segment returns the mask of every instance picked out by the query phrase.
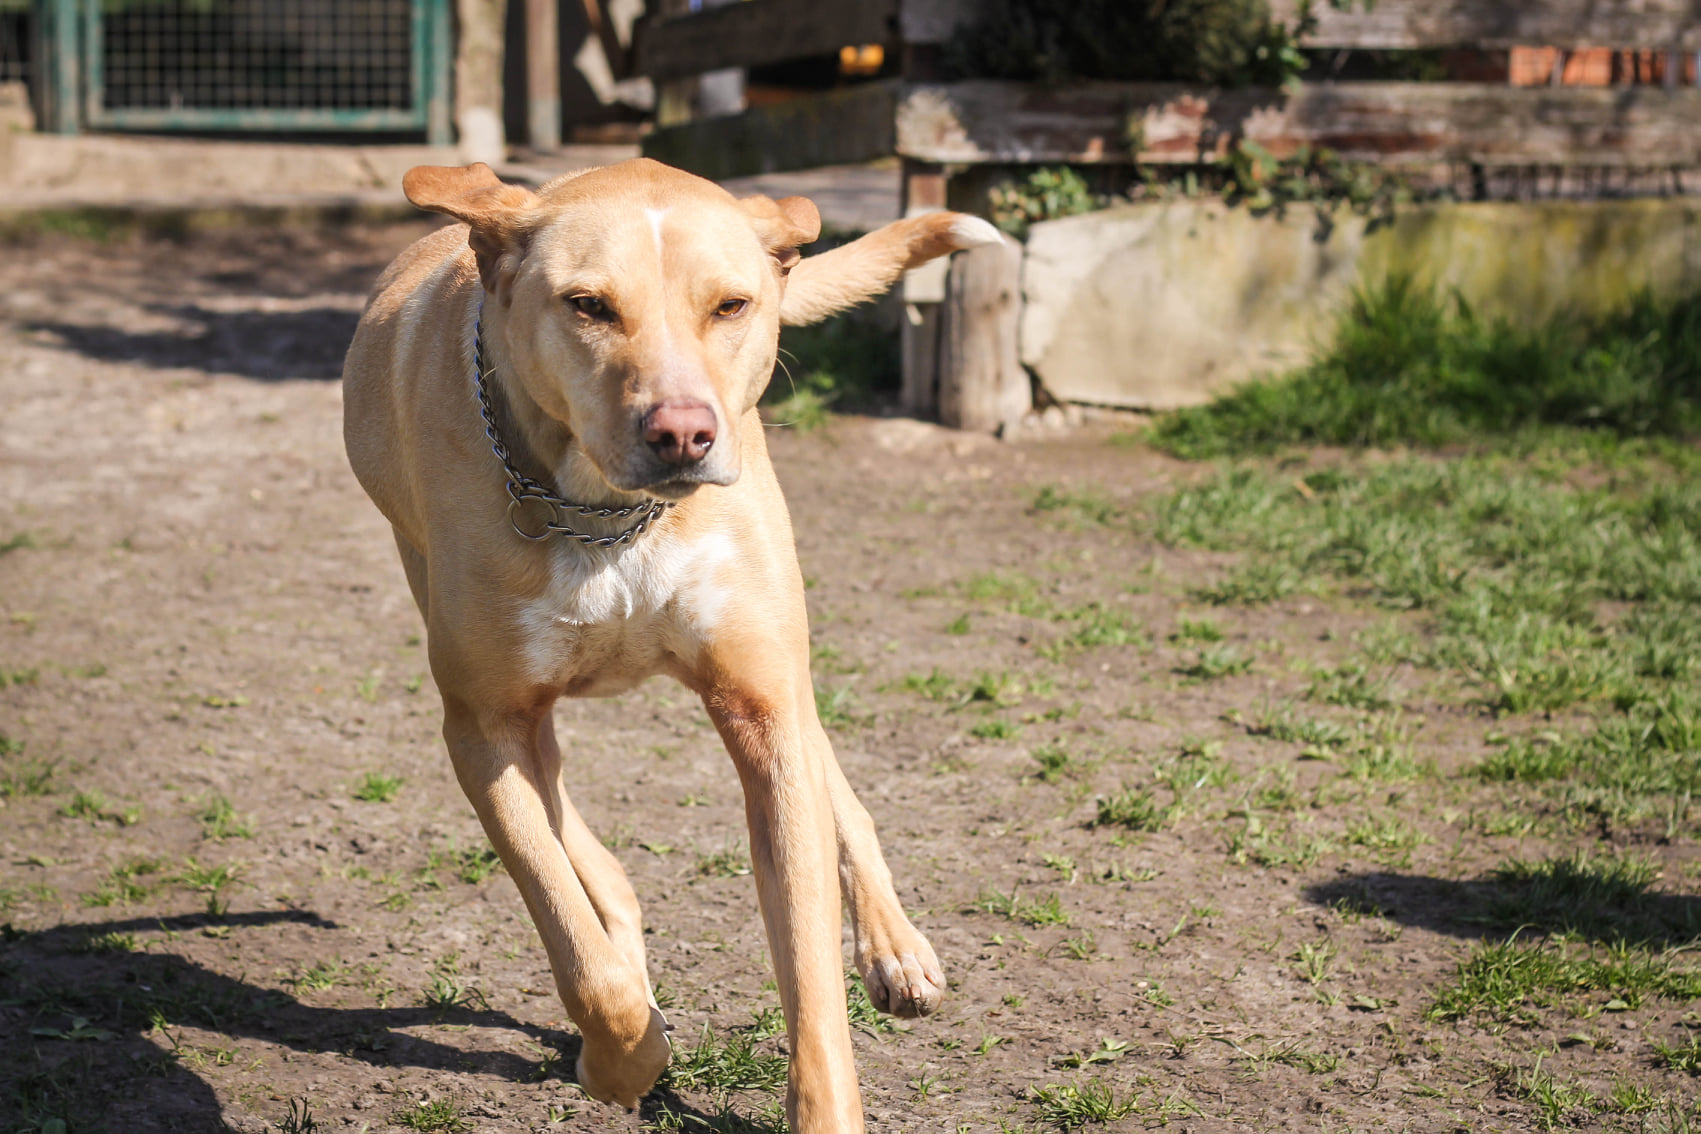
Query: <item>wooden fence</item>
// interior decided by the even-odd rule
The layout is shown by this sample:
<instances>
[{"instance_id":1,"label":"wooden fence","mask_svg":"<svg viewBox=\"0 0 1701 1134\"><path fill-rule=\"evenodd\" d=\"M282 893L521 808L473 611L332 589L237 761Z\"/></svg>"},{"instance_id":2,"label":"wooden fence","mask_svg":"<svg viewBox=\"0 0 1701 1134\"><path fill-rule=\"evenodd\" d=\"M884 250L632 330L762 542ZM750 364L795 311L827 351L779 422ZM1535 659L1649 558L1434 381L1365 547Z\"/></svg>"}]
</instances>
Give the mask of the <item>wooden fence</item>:
<instances>
[{"instance_id":1,"label":"wooden fence","mask_svg":"<svg viewBox=\"0 0 1701 1134\"><path fill-rule=\"evenodd\" d=\"M714 68L764 66L872 43L893 63L882 78L754 106L740 114L666 126L646 139L645 153L715 178L900 157L906 208L983 206L985 187L1015 166L1062 162L1090 165L1195 165L1220 159L1247 140L1280 157L1325 146L1347 159L1447 171L1466 196L1526 193L1541 171L1587 171L1587 176L1551 176L1548 185L1653 192L1686 191L1701 165L1701 5L1689 0L1380 0L1343 11L1319 0L1307 49L1437 52L1446 67L1450 51L1470 61L1454 70L1478 81L1309 81L1290 88L1219 89L1170 83L1085 82L1056 86L992 80L943 81L940 45L977 12L977 0L748 0L692 14L644 20L635 35L636 69L666 84ZM915 412L945 411L952 424L987 426L976 404L1007 404L1004 394L982 398L956 390L938 360L992 355L939 339L940 334L995 334L961 315L944 317L925 292L914 295L906 327L905 400ZM1275 19L1296 20L1300 0L1271 0Z\"/></svg>"}]
</instances>

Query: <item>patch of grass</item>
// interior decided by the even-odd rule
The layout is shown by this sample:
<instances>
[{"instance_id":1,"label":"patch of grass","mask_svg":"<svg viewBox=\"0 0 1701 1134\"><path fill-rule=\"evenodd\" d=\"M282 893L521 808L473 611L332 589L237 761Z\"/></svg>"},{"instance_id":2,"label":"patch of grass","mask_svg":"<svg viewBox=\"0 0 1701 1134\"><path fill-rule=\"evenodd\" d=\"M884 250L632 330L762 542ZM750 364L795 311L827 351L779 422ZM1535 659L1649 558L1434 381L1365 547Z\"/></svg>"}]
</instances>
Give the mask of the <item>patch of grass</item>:
<instances>
[{"instance_id":1,"label":"patch of grass","mask_svg":"<svg viewBox=\"0 0 1701 1134\"><path fill-rule=\"evenodd\" d=\"M298 992L307 991L322 991L331 989L345 982L349 975L348 967L339 962L320 962L298 972L286 981Z\"/></svg>"},{"instance_id":2,"label":"patch of grass","mask_svg":"<svg viewBox=\"0 0 1701 1134\"><path fill-rule=\"evenodd\" d=\"M447 865L459 880L470 885L477 885L504 868L496 852L487 844L466 848L461 848L452 844L442 852L433 852L428 861L430 869L435 870Z\"/></svg>"},{"instance_id":3,"label":"patch of grass","mask_svg":"<svg viewBox=\"0 0 1701 1134\"><path fill-rule=\"evenodd\" d=\"M1241 653L1234 645L1220 644L1200 649L1193 663L1177 667L1176 672L1196 681L1205 681L1243 674L1250 670L1254 659Z\"/></svg>"},{"instance_id":4,"label":"patch of grass","mask_svg":"<svg viewBox=\"0 0 1701 1134\"><path fill-rule=\"evenodd\" d=\"M19 550L37 548L38 543L33 533L26 530L15 533L0 543L0 556Z\"/></svg>"},{"instance_id":5,"label":"patch of grass","mask_svg":"<svg viewBox=\"0 0 1701 1134\"><path fill-rule=\"evenodd\" d=\"M1091 822L1092 826L1119 826L1136 832L1152 832L1160 830L1168 824L1172 816L1171 808L1159 804L1149 790L1129 788L1109 797L1102 797L1097 801L1095 818Z\"/></svg>"},{"instance_id":6,"label":"patch of grass","mask_svg":"<svg viewBox=\"0 0 1701 1134\"><path fill-rule=\"evenodd\" d=\"M377 772L366 772L353 790L353 798L359 801L385 803L394 801L404 781L402 777L392 776Z\"/></svg>"},{"instance_id":7,"label":"patch of grass","mask_svg":"<svg viewBox=\"0 0 1701 1134\"><path fill-rule=\"evenodd\" d=\"M1653 1047L1661 1063L1670 1070L1683 1072L1693 1076L1701 1073L1701 1038L1693 1034L1686 1034L1678 1043L1669 1045L1659 1040L1653 1040Z\"/></svg>"},{"instance_id":8,"label":"patch of grass","mask_svg":"<svg viewBox=\"0 0 1701 1134\"><path fill-rule=\"evenodd\" d=\"M1411 280L1395 277L1376 289L1356 293L1328 348L1306 366L1278 379L1244 385L1207 406L1176 411L1159 419L1150 433L1154 443L1179 456L1194 459L1268 451L1287 445L1446 446L1543 427L1566 426L1627 436L1692 436L1701 431L1701 297L1662 301L1644 292L1619 312L1594 318L1564 313L1530 330L1478 316L1459 300L1449 302Z\"/></svg>"},{"instance_id":9,"label":"patch of grass","mask_svg":"<svg viewBox=\"0 0 1701 1134\"><path fill-rule=\"evenodd\" d=\"M1125 613L1094 602L1072 610L1056 612L1052 616L1055 621L1072 623L1073 627L1058 639L1039 648L1038 653L1052 660L1059 660L1071 653L1085 649L1108 646L1145 645L1150 639L1139 620Z\"/></svg>"},{"instance_id":10,"label":"patch of grass","mask_svg":"<svg viewBox=\"0 0 1701 1134\"><path fill-rule=\"evenodd\" d=\"M1306 699L1372 712L1391 708L1395 704L1391 670L1378 675L1369 667L1357 662L1348 662L1336 667L1320 669L1314 675L1305 693Z\"/></svg>"},{"instance_id":11,"label":"patch of grass","mask_svg":"<svg viewBox=\"0 0 1701 1134\"><path fill-rule=\"evenodd\" d=\"M1032 500L1032 509L1042 513L1055 513L1079 526L1105 526L1116 522L1122 517L1122 510L1113 502L1092 489L1077 491L1046 485L1038 489Z\"/></svg>"},{"instance_id":12,"label":"patch of grass","mask_svg":"<svg viewBox=\"0 0 1701 1134\"><path fill-rule=\"evenodd\" d=\"M163 866L162 860L155 858L136 858L111 868L106 879L98 889L82 896L83 905L91 907L103 907L141 901L148 897L165 879L159 876Z\"/></svg>"},{"instance_id":13,"label":"patch of grass","mask_svg":"<svg viewBox=\"0 0 1701 1134\"><path fill-rule=\"evenodd\" d=\"M853 310L813 325L785 328L781 339L780 363L763 399L764 415L772 423L807 430L826 424L830 412L871 407L880 393L897 389L900 383L899 337L896 328L883 321L878 309Z\"/></svg>"},{"instance_id":14,"label":"patch of grass","mask_svg":"<svg viewBox=\"0 0 1701 1134\"><path fill-rule=\"evenodd\" d=\"M1491 453L1440 461L1412 458L1315 470L1302 478L1245 468L1228 470L1157 502L1157 533L1166 543L1245 551L1252 563L1290 571L1306 586L1334 586L1392 610L1415 612L1429 638L1408 651L1411 664L1455 672L1493 709L1502 713L1554 712L1585 700L1611 706L1593 731L1583 736L1547 735L1513 741L1483 763L1479 774L1489 779L1568 782L1567 807L1625 824L1672 811L1671 801L1700 786L1701 768L1680 756L1701 732L1701 699L1694 676L1701 636L1693 611L1701 600L1701 478L1674 476L1668 464L1563 463L1560 473L1544 473L1536 460ZM1385 709L1404 696L1392 686L1393 667L1350 658L1315 673L1306 694L1313 700L1365 711Z\"/></svg>"},{"instance_id":15,"label":"patch of grass","mask_svg":"<svg viewBox=\"0 0 1701 1134\"><path fill-rule=\"evenodd\" d=\"M1591 855L1586 849L1537 861L1514 859L1495 869L1489 877L1494 884L1476 920L1508 929L1531 929L1546 933L1581 934L1598 939L1690 941L1701 937L1701 909L1685 900L1656 903L1649 891L1660 871L1653 859L1632 854Z\"/></svg>"},{"instance_id":16,"label":"patch of grass","mask_svg":"<svg viewBox=\"0 0 1701 1134\"><path fill-rule=\"evenodd\" d=\"M1599 1101L1593 1093L1576 1081L1565 1081L1542 1069L1542 1056L1538 1056L1531 1068L1502 1067L1498 1069L1500 1079L1506 1090L1516 1098L1530 1103L1536 1107L1538 1124L1545 1130L1551 1130L1560 1125L1573 1125L1573 1113L1591 1114L1598 1109Z\"/></svg>"},{"instance_id":17,"label":"patch of grass","mask_svg":"<svg viewBox=\"0 0 1701 1134\"><path fill-rule=\"evenodd\" d=\"M312 1116L310 1103L306 1099L292 1098L286 1113L276 1124L280 1134L315 1134L320 1128L318 1123Z\"/></svg>"},{"instance_id":18,"label":"patch of grass","mask_svg":"<svg viewBox=\"0 0 1701 1134\"><path fill-rule=\"evenodd\" d=\"M456 1134L474 1129L474 1124L462 1114L460 1105L451 1099L439 1098L394 1112L389 1117L394 1124L425 1134Z\"/></svg>"},{"instance_id":19,"label":"patch of grass","mask_svg":"<svg viewBox=\"0 0 1701 1134\"><path fill-rule=\"evenodd\" d=\"M1060 896L1054 892L1042 898L1021 899L1019 889L1015 889L1007 894L996 890L985 890L975 901L972 908L999 915L1034 928L1050 925L1069 925L1071 916L1062 908Z\"/></svg>"},{"instance_id":20,"label":"patch of grass","mask_svg":"<svg viewBox=\"0 0 1701 1134\"><path fill-rule=\"evenodd\" d=\"M1176 643L1191 642L1215 643L1224 640L1224 631L1216 621L1208 617L1196 619L1185 616L1178 616L1174 629L1169 636L1169 640Z\"/></svg>"},{"instance_id":21,"label":"patch of grass","mask_svg":"<svg viewBox=\"0 0 1701 1134\"><path fill-rule=\"evenodd\" d=\"M14 762L8 761L4 766L0 766L0 799L45 795L53 793L56 789L53 780L58 761L45 762L32 760ZM19 755L23 749L22 743L10 741L0 734L0 755Z\"/></svg>"},{"instance_id":22,"label":"patch of grass","mask_svg":"<svg viewBox=\"0 0 1701 1134\"><path fill-rule=\"evenodd\" d=\"M1538 1022L1540 1011L1565 1005L1619 1011L1637 1008L1651 996L1685 1001L1701 994L1701 973L1676 968L1670 957L1622 943L1587 949L1556 943L1522 944L1515 938L1478 944L1457 968L1452 983L1439 991L1425 1015L1432 1020L1451 1020L1479 1017L1527 1026Z\"/></svg>"},{"instance_id":23,"label":"patch of grass","mask_svg":"<svg viewBox=\"0 0 1701 1134\"><path fill-rule=\"evenodd\" d=\"M1009 707L1020 703L1027 688L1021 680L1006 672L981 671L973 679L958 681L935 667L928 675L908 674L899 686L905 691L915 693L931 701L946 703L956 710L975 704L988 705L994 707Z\"/></svg>"},{"instance_id":24,"label":"patch of grass","mask_svg":"<svg viewBox=\"0 0 1701 1134\"><path fill-rule=\"evenodd\" d=\"M1042 587L1039 581L1028 575L1017 572L992 572L974 576L959 584L959 589L964 598L994 606L1018 614L1037 617L1050 615L1050 603L1041 596Z\"/></svg>"},{"instance_id":25,"label":"patch of grass","mask_svg":"<svg viewBox=\"0 0 1701 1134\"><path fill-rule=\"evenodd\" d=\"M1021 726L1013 722L1000 718L991 718L975 725L969 730L970 734L978 739L1013 739L1021 732Z\"/></svg>"},{"instance_id":26,"label":"patch of grass","mask_svg":"<svg viewBox=\"0 0 1701 1134\"><path fill-rule=\"evenodd\" d=\"M1053 784L1066 779L1077 779L1089 772L1092 765L1075 757L1061 744L1049 744L1033 749L1030 753L1039 768L1031 777L1044 783Z\"/></svg>"},{"instance_id":27,"label":"patch of grass","mask_svg":"<svg viewBox=\"0 0 1701 1134\"><path fill-rule=\"evenodd\" d=\"M706 1091L720 1096L743 1091L773 1094L785 1089L788 1063L785 1056L758 1050L760 1041L750 1034L735 1032L718 1039L705 1024L697 1045L689 1049L677 1044L661 1084L678 1091Z\"/></svg>"},{"instance_id":28,"label":"patch of grass","mask_svg":"<svg viewBox=\"0 0 1701 1134\"><path fill-rule=\"evenodd\" d=\"M748 854L742 847L730 846L712 854L700 855L697 862L696 871L699 876L727 878L748 876L752 870Z\"/></svg>"},{"instance_id":29,"label":"patch of grass","mask_svg":"<svg viewBox=\"0 0 1701 1134\"><path fill-rule=\"evenodd\" d=\"M1278 829L1268 826L1257 814L1249 814L1243 827L1230 835L1228 853L1231 861L1237 864L1252 863L1266 867L1308 868L1325 855L1333 853L1338 849L1335 843L1324 835L1302 835L1289 824Z\"/></svg>"},{"instance_id":30,"label":"patch of grass","mask_svg":"<svg viewBox=\"0 0 1701 1134\"><path fill-rule=\"evenodd\" d=\"M897 1022L874 1007L862 979L853 973L847 973L846 982L847 1012L850 1026L869 1035L876 1036L901 1030Z\"/></svg>"},{"instance_id":31,"label":"patch of grass","mask_svg":"<svg viewBox=\"0 0 1701 1134\"><path fill-rule=\"evenodd\" d=\"M814 697L818 717L823 727L834 729L845 729L858 726L861 722L853 710L855 702L850 683L846 682L834 689L828 689L824 683L817 683L814 688Z\"/></svg>"},{"instance_id":32,"label":"patch of grass","mask_svg":"<svg viewBox=\"0 0 1701 1134\"><path fill-rule=\"evenodd\" d=\"M1058 1130L1075 1130L1088 1125L1100 1125L1119 1121L1139 1111L1138 1092L1125 1097L1119 1096L1115 1088L1098 1077L1094 1077L1084 1082L1046 1085L1031 1090L1030 1097L1038 1110L1042 1121Z\"/></svg>"},{"instance_id":33,"label":"patch of grass","mask_svg":"<svg viewBox=\"0 0 1701 1134\"><path fill-rule=\"evenodd\" d=\"M217 841L234 838L251 838L255 832L248 819L238 814L229 800L221 794L215 793L207 799L205 804L195 815L202 825L202 838Z\"/></svg>"}]
</instances>

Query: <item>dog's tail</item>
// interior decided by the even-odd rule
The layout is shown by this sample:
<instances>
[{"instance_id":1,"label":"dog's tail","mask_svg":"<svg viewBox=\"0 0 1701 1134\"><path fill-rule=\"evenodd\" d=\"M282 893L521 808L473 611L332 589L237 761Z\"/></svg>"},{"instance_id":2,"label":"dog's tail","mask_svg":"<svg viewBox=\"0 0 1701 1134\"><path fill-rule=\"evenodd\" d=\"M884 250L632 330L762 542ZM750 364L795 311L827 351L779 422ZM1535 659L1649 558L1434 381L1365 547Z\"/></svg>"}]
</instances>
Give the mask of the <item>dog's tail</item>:
<instances>
[{"instance_id":1,"label":"dog's tail","mask_svg":"<svg viewBox=\"0 0 1701 1134\"><path fill-rule=\"evenodd\" d=\"M884 293L906 271L935 258L962 249L999 242L1004 239L991 224L975 216L950 212L934 212L895 222L833 250L801 260L790 272L781 309L781 324L792 326L811 324Z\"/></svg>"}]
</instances>

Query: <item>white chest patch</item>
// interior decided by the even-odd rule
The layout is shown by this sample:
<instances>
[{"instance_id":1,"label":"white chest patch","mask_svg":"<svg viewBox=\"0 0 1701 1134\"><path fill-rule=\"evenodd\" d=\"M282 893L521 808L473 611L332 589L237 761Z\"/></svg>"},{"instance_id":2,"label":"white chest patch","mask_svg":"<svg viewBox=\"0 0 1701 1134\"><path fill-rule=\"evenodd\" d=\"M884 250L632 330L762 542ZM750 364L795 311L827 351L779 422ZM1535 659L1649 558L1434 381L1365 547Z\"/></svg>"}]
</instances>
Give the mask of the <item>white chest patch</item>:
<instances>
[{"instance_id":1,"label":"white chest patch","mask_svg":"<svg viewBox=\"0 0 1701 1134\"><path fill-rule=\"evenodd\" d=\"M586 693L614 692L655 673L667 653L688 650L708 639L724 612L735 582L731 566L738 553L732 539L724 533L709 533L688 542L670 538L645 538L617 552L592 552L564 543L551 550L551 579L543 594L521 608L531 672L542 683L567 685L589 678L595 683Z\"/></svg>"}]
</instances>

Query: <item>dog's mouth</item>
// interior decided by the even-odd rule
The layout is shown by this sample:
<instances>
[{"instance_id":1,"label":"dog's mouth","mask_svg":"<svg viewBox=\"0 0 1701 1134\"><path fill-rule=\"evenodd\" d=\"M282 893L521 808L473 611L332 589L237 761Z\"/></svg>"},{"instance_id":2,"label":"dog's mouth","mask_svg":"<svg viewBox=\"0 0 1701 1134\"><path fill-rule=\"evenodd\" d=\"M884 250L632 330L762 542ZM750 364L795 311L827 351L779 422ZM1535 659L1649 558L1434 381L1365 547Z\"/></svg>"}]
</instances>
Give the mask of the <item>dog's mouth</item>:
<instances>
[{"instance_id":1,"label":"dog's mouth","mask_svg":"<svg viewBox=\"0 0 1701 1134\"><path fill-rule=\"evenodd\" d=\"M684 469L672 468L644 470L635 475L620 478L605 476L611 486L623 492L640 492L654 498L668 500L682 500L692 495L704 485L728 486L736 482L739 474L736 469L730 472L724 469L703 464Z\"/></svg>"}]
</instances>

